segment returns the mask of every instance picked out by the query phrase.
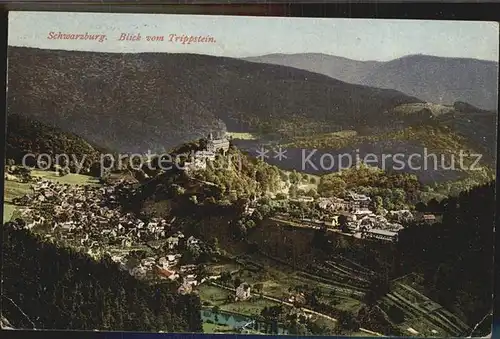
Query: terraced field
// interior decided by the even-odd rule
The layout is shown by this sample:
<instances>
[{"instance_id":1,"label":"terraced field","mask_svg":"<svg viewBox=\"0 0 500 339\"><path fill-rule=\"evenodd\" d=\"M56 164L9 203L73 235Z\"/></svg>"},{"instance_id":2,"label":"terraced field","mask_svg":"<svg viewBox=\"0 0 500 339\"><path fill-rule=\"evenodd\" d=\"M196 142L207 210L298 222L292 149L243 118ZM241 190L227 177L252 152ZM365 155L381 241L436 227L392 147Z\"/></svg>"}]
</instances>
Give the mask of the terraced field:
<instances>
[{"instance_id":1,"label":"terraced field","mask_svg":"<svg viewBox=\"0 0 500 339\"><path fill-rule=\"evenodd\" d=\"M381 307L393 318L401 320L398 325L404 330L411 328L415 329L420 335L433 336L459 336L470 331L469 327L461 320L438 304L428 298L415 289L401 282L395 282L391 289L391 292L383 298Z\"/></svg>"}]
</instances>

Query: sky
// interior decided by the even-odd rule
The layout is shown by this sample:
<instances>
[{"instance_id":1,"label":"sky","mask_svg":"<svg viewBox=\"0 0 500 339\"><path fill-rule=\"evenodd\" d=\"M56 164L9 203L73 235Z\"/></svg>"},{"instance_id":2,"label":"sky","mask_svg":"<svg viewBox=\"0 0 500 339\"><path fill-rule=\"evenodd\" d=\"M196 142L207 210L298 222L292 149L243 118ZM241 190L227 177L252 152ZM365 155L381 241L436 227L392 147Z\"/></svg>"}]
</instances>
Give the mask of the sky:
<instances>
[{"instance_id":1,"label":"sky","mask_svg":"<svg viewBox=\"0 0 500 339\"><path fill-rule=\"evenodd\" d=\"M262 17L149 14L82 13L46 12L9 12L9 45L55 49L128 53L139 52L193 53L233 57L246 57L277 53L291 54L296 53L321 53L359 60L372 60L385 61L412 54L423 54L448 57L463 57L499 61L499 24L494 22L452 21L363 19ZM105 34L107 39L102 42L95 40L60 40L48 39L49 32L71 34ZM193 36L213 37L212 41L187 44L168 40L170 34ZM122 33L135 34L140 33L141 41L117 41ZM145 41L148 36L165 36L165 41Z\"/></svg>"}]
</instances>

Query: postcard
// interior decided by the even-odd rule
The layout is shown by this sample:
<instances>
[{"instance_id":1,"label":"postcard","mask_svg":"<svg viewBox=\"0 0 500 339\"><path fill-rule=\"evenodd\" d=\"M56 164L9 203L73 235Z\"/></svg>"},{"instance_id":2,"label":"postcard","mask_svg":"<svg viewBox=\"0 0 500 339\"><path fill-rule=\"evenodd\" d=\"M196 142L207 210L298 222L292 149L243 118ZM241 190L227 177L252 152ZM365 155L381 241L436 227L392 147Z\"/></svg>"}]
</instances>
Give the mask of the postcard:
<instances>
[{"instance_id":1,"label":"postcard","mask_svg":"<svg viewBox=\"0 0 500 339\"><path fill-rule=\"evenodd\" d=\"M96 13L10 12L9 21L8 73L2 245L2 327L13 329L298 335L481 337L491 333L497 113L498 101L498 24L491 22Z\"/></svg>"}]
</instances>

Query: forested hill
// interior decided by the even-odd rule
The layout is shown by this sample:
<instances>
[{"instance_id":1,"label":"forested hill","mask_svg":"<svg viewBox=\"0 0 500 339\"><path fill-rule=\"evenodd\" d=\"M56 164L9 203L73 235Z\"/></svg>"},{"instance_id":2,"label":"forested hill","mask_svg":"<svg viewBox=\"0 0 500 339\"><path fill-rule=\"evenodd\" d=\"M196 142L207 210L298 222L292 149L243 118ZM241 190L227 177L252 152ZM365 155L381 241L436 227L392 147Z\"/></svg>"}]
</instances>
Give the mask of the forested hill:
<instances>
[{"instance_id":1,"label":"forested hill","mask_svg":"<svg viewBox=\"0 0 500 339\"><path fill-rule=\"evenodd\" d=\"M36 49L35 48L9 47L9 75L8 112L21 114L77 134L92 142L117 151L131 152L173 147L185 141L196 139L210 132L227 128L232 131L291 132L299 130L324 128L336 130L364 125L387 126L393 121L383 113L403 103L414 103L422 101L393 90L385 90L350 84L318 74L283 66L254 63L238 59L192 54L147 53L129 54Z\"/></svg>"},{"instance_id":2,"label":"forested hill","mask_svg":"<svg viewBox=\"0 0 500 339\"><path fill-rule=\"evenodd\" d=\"M446 199L439 203L434 200L429 202L427 206L416 206L421 210L433 213L442 214L442 223L434 225L415 225L399 232L398 253L394 256L399 262L401 270L400 274L405 274L415 269L424 275L427 295L445 307L464 317L470 326L473 326L492 309L494 236L496 202L495 197L495 181L488 185L477 187L469 191L463 192L457 197Z\"/></svg>"},{"instance_id":3,"label":"forested hill","mask_svg":"<svg viewBox=\"0 0 500 339\"><path fill-rule=\"evenodd\" d=\"M135 331L195 332L202 332L200 314L201 304L198 295L179 295L168 286L152 286L137 280L121 269L109 258L97 262L86 255L42 240L28 231L13 228L14 223L8 223L3 226L2 313L16 328L33 329L110 330Z\"/></svg>"},{"instance_id":4,"label":"forested hill","mask_svg":"<svg viewBox=\"0 0 500 339\"><path fill-rule=\"evenodd\" d=\"M101 147L92 145L81 137L73 133L68 133L61 130L19 114L8 114L7 119L6 154L6 159L13 159L17 163L22 163L23 157L27 154L32 154L34 157L25 158L27 166L34 166L36 160L33 158L41 154L50 154L54 156L65 154L69 156L72 163L68 164L71 169L76 169L76 163L81 164L85 168L90 168L93 162L100 160L100 154L105 154L110 152ZM52 162L55 163L55 157Z\"/></svg>"}]
</instances>

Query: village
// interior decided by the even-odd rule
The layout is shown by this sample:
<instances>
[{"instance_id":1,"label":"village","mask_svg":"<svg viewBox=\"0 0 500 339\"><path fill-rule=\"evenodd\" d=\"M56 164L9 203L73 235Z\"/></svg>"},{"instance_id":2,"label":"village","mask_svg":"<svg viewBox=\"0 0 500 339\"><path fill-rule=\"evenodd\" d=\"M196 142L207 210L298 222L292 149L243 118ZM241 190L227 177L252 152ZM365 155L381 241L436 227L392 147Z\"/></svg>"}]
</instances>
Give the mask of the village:
<instances>
[{"instance_id":1,"label":"village","mask_svg":"<svg viewBox=\"0 0 500 339\"><path fill-rule=\"evenodd\" d=\"M325 228L330 231L338 232L348 236L352 236L362 239L373 239L392 242L396 242L398 238L398 232L404 228L404 224L417 219L429 224L435 223L437 219L434 214L418 213L407 209L391 211L383 210L378 214L370 209L371 197L350 191L343 198L337 197L320 197L316 199L305 196L295 198L290 200L295 202L308 204L323 212L322 220L305 217L297 218L293 218L288 212L275 214L275 218L283 220L297 219L295 220L305 227L318 228Z\"/></svg>"}]
</instances>

